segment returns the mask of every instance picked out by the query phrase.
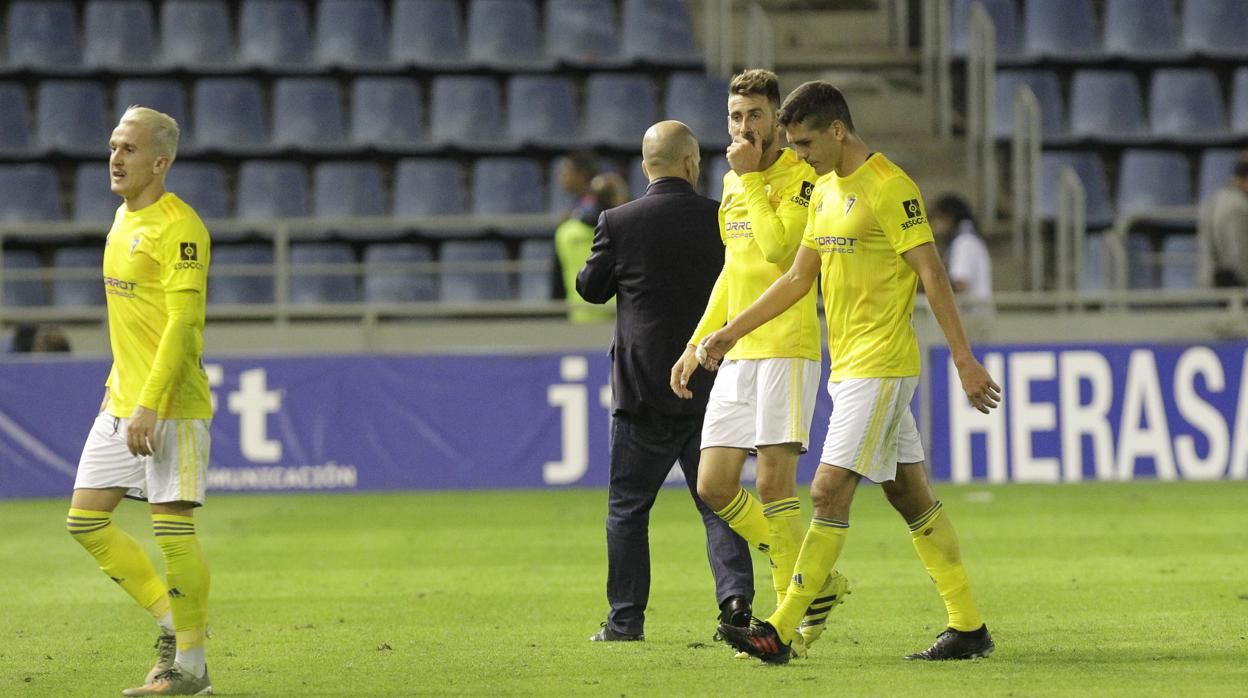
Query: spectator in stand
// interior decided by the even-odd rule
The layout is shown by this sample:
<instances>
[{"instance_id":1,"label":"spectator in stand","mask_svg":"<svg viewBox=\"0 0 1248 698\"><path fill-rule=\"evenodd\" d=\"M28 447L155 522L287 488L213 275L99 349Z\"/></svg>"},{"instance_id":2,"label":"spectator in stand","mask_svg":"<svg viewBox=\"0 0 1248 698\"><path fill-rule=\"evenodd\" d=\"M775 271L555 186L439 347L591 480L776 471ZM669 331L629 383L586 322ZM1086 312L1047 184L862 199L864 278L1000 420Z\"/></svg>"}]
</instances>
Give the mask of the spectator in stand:
<instances>
[{"instance_id":1,"label":"spectator in stand","mask_svg":"<svg viewBox=\"0 0 1248 698\"><path fill-rule=\"evenodd\" d=\"M613 299L603 306L587 303L575 290L576 275L589 256L599 215L604 210L618 206L628 201L628 184L616 173L604 173L583 179L584 167L593 165L593 154L574 154L564 160L559 172L560 185L573 194L584 180L587 187L566 219L555 231L555 247L563 285L569 305L569 321L577 323L608 322L615 318L615 304Z\"/></svg>"},{"instance_id":2,"label":"spectator in stand","mask_svg":"<svg viewBox=\"0 0 1248 698\"><path fill-rule=\"evenodd\" d=\"M1214 287L1237 287L1248 286L1248 151L1244 151L1236 162L1230 183L1216 191L1209 199L1202 211L1202 225L1208 232L1212 257L1213 283Z\"/></svg>"},{"instance_id":3,"label":"spectator in stand","mask_svg":"<svg viewBox=\"0 0 1248 698\"><path fill-rule=\"evenodd\" d=\"M71 346L67 336L60 328L50 327L40 331L36 336L35 340L30 350L33 353L71 353Z\"/></svg>"},{"instance_id":4,"label":"spectator in stand","mask_svg":"<svg viewBox=\"0 0 1248 698\"><path fill-rule=\"evenodd\" d=\"M990 311L992 296L992 264L988 249L976 226L968 203L961 197L955 194L944 194L935 201L930 210L930 224L938 242L946 247L944 255L950 281L965 314Z\"/></svg>"}]
</instances>

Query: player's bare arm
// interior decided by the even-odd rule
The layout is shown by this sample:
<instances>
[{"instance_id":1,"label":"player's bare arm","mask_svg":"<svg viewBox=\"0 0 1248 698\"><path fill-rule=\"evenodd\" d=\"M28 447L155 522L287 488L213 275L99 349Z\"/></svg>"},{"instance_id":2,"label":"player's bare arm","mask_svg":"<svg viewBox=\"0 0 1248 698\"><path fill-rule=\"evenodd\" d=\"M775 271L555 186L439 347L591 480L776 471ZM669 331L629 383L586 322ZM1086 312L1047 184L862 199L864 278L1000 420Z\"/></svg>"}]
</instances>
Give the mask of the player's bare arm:
<instances>
[{"instance_id":1,"label":"player's bare arm","mask_svg":"<svg viewBox=\"0 0 1248 698\"><path fill-rule=\"evenodd\" d=\"M918 275L925 290L932 311L944 334L965 392L972 406L984 414L999 405L1001 389L975 357L965 335L954 298L954 294L946 272L933 243L928 242L905 252L901 256Z\"/></svg>"},{"instance_id":2,"label":"player's bare arm","mask_svg":"<svg viewBox=\"0 0 1248 698\"><path fill-rule=\"evenodd\" d=\"M763 295L723 328L707 336L702 343L707 358L700 363L708 370L716 370L725 355L739 339L782 313L803 298L818 278L821 264L819 252L807 247L801 246L789 270L774 282Z\"/></svg>"}]
</instances>

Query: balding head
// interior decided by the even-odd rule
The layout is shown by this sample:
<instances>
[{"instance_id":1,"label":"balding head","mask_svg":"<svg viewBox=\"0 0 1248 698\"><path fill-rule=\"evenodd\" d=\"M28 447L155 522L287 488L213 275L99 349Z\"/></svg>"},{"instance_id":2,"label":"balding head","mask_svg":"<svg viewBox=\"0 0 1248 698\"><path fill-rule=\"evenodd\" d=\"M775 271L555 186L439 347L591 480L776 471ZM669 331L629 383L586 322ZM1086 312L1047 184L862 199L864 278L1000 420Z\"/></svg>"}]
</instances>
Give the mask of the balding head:
<instances>
[{"instance_id":1,"label":"balding head","mask_svg":"<svg viewBox=\"0 0 1248 698\"><path fill-rule=\"evenodd\" d=\"M676 177L681 178L695 185L698 179L700 164L700 152L698 143L692 131L682 122L670 120L656 123L645 132L642 145L643 168L650 181L664 177Z\"/></svg>"}]
</instances>

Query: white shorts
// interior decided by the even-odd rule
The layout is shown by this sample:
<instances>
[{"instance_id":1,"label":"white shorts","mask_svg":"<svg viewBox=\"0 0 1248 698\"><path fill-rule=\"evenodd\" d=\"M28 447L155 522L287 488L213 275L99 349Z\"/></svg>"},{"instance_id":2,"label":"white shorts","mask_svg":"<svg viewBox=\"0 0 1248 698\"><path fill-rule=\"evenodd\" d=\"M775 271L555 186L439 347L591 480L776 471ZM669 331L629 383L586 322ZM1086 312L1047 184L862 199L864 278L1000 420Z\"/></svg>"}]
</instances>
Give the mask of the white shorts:
<instances>
[{"instance_id":1,"label":"white shorts","mask_svg":"<svg viewBox=\"0 0 1248 698\"><path fill-rule=\"evenodd\" d=\"M897 378L862 378L828 383L828 391L833 403L826 440L821 457L821 463L851 470L877 483L895 480L897 463L918 463L924 460L923 448L915 420L909 405L918 383L918 376Z\"/></svg>"},{"instance_id":2,"label":"white shorts","mask_svg":"<svg viewBox=\"0 0 1248 698\"><path fill-rule=\"evenodd\" d=\"M210 419L157 420L153 442L154 452L150 457L133 456L128 450L126 436L128 420L101 413L94 422L80 457L74 489L128 488L127 497L158 503L184 501L202 505L205 498L207 470L210 448Z\"/></svg>"},{"instance_id":3,"label":"white shorts","mask_svg":"<svg viewBox=\"0 0 1248 698\"><path fill-rule=\"evenodd\" d=\"M809 429L815 407L821 368L820 362L801 358L726 360L719 368L706 410L701 439L701 448L718 447L753 449L760 446L799 442L804 453L809 445Z\"/></svg>"}]
</instances>

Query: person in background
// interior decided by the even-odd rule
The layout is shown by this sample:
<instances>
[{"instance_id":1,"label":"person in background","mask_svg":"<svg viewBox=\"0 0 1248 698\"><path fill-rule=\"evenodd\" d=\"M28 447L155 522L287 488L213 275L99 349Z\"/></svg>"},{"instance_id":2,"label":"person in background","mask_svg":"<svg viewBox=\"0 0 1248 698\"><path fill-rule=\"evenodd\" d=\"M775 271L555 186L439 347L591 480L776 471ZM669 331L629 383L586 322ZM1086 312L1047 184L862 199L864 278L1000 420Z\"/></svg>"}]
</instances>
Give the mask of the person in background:
<instances>
[{"instance_id":1,"label":"person in background","mask_svg":"<svg viewBox=\"0 0 1248 698\"><path fill-rule=\"evenodd\" d=\"M1248 151L1244 151L1233 168L1231 181L1212 195L1202 210L1203 227L1209 232L1209 249L1212 255L1213 283L1214 287L1240 287L1248 285Z\"/></svg>"},{"instance_id":2,"label":"person in background","mask_svg":"<svg viewBox=\"0 0 1248 698\"><path fill-rule=\"evenodd\" d=\"M977 310L988 307L992 297L992 264L988 249L976 226L968 203L960 196L948 193L939 197L931 208L930 223L938 243L945 247L945 260L951 285L965 311L970 308Z\"/></svg>"},{"instance_id":3,"label":"person in background","mask_svg":"<svg viewBox=\"0 0 1248 698\"><path fill-rule=\"evenodd\" d=\"M49 327L38 332L34 342L30 349L31 353L69 353L72 349L66 334L58 327Z\"/></svg>"},{"instance_id":4,"label":"person in background","mask_svg":"<svg viewBox=\"0 0 1248 698\"><path fill-rule=\"evenodd\" d=\"M621 205L628 201L628 185L617 173L609 172L592 176L588 181L586 193L580 197L568 217L555 231L555 248L563 286L569 306L568 316L570 321L576 323L610 322L615 316L615 300L601 306L588 303L575 289L577 272L589 257L594 235L594 227L602 211ZM581 182L583 172L579 169L592 162L575 154L564 160L560 168L560 184L568 191ZM581 160L580 164L572 165L574 157Z\"/></svg>"}]
</instances>

